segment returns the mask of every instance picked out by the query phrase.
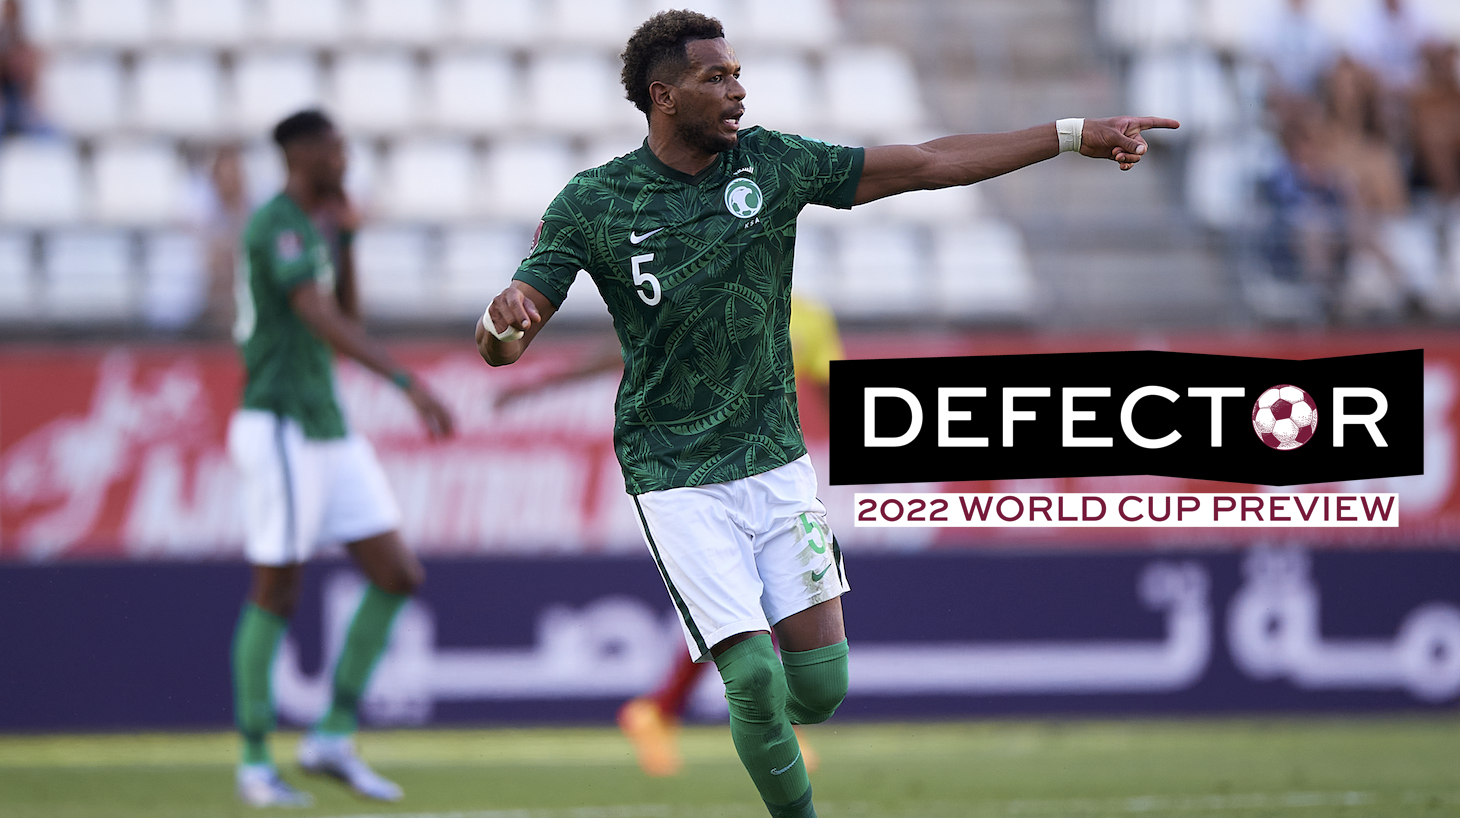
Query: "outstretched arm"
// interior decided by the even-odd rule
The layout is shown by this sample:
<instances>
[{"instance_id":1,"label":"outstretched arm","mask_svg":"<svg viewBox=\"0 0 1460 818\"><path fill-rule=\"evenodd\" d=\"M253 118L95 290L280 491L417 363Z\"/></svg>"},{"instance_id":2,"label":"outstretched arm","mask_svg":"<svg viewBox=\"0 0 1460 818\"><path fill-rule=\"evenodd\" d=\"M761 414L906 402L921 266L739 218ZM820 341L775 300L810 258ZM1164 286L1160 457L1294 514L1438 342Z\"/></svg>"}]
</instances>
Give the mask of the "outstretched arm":
<instances>
[{"instance_id":1,"label":"outstretched arm","mask_svg":"<svg viewBox=\"0 0 1460 818\"><path fill-rule=\"evenodd\" d=\"M854 204L861 204L903 192L971 184L1001 175L1056 156L1061 148L1054 122L1014 132L950 136L915 145L899 145L868 148ZM1148 148L1140 132L1154 128L1177 128L1180 124L1174 120L1150 117L1117 117L1085 120L1079 152L1086 156L1114 160L1125 171L1138 162Z\"/></svg>"},{"instance_id":2,"label":"outstretched arm","mask_svg":"<svg viewBox=\"0 0 1460 818\"><path fill-rule=\"evenodd\" d=\"M289 301L292 309L313 333L341 354L353 359L375 372L396 382L403 390L417 410L432 437L441 439L453 433L452 419L448 411L418 380L414 378L381 346L369 338L360 324L344 315L334 297L321 292L314 282L308 281L290 290Z\"/></svg>"}]
</instances>

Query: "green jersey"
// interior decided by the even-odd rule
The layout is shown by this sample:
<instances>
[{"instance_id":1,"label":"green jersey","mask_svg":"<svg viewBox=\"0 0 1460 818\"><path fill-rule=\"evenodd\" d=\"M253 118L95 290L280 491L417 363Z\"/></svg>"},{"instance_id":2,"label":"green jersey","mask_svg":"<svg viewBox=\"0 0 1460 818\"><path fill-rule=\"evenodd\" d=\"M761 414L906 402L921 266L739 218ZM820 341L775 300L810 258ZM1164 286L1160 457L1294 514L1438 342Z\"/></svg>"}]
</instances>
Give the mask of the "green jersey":
<instances>
[{"instance_id":1,"label":"green jersey","mask_svg":"<svg viewBox=\"0 0 1460 818\"><path fill-rule=\"evenodd\" d=\"M515 275L559 306L580 269L588 271L608 306L624 354L625 368L616 403L615 446L630 494L739 479L784 465L805 454L797 410L789 331L791 281L797 216L807 203L850 208L861 175L863 151L756 128L740 131L738 145L694 177L665 166L647 147L576 176L547 209L533 247Z\"/></svg>"},{"instance_id":2,"label":"green jersey","mask_svg":"<svg viewBox=\"0 0 1460 818\"><path fill-rule=\"evenodd\" d=\"M246 408L266 410L298 420L307 439L338 439L346 434L346 425L334 391L333 350L307 327L290 306L289 293L298 286L316 286L333 296L336 275L329 248L304 211L282 192L254 213L243 233L241 262L236 282L237 318L234 335L241 349L247 374L242 404Z\"/></svg>"}]
</instances>

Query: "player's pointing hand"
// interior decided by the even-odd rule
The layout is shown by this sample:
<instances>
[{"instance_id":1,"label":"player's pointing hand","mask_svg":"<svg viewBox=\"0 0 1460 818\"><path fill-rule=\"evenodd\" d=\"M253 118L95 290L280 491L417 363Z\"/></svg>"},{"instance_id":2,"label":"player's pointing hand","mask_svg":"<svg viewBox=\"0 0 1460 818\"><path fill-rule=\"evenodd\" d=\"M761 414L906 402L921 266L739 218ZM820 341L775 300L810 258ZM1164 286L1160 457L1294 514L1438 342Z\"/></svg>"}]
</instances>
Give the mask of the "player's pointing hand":
<instances>
[{"instance_id":1,"label":"player's pointing hand","mask_svg":"<svg viewBox=\"0 0 1460 818\"><path fill-rule=\"evenodd\" d=\"M1141 134L1142 131L1156 128L1175 129L1181 127L1177 120L1154 117L1115 117L1103 119L1085 119L1079 153L1089 157L1110 159L1118 163L1122 170L1129 170L1147 150L1148 146Z\"/></svg>"}]
</instances>

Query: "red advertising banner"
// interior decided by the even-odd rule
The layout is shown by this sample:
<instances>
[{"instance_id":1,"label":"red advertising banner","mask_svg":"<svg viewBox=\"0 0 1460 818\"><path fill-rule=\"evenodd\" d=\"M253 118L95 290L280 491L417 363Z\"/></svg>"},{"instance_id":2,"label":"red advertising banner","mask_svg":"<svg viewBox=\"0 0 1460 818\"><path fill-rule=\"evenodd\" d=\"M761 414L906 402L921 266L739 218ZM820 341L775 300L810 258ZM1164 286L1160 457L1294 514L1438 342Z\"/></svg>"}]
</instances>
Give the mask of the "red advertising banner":
<instances>
[{"instance_id":1,"label":"red advertising banner","mask_svg":"<svg viewBox=\"0 0 1460 818\"><path fill-rule=\"evenodd\" d=\"M241 555L242 519L238 480L224 450L225 431L243 380L235 351L223 345L87 346L10 346L0 351L0 560L33 561L85 558L190 559L236 558ZM544 339L517 365L494 370L482 363L469 342L402 344L396 349L456 415L458 435L445 443L429 442L411 407L391 384L352 365L341 365L338 388L353 428L373 441L403 509L403 535L423 553L434 555L599 553L633 551L643 547L611 447L614 374L561 384L500 402L503 393L599 356L609 339ZM1457 390L1460 386L1460 336L1438 333L1335 335L1072 337L955 334L848 336L846 346L851 357L900 357L1151 349L1269 357L1304 358L1425 348L1425 392L1405 398L1424 402L1425 474L1282 490L1398 494L1400 525L1381 529L1230 529L936 528L856 527L853 497L858 491L1024 493L1192 493L1265 491L1261 487L1149 477L1083 478L965 483L827 487L823 494L841 543L853 549L1156 547L1299 543L1351 547L1449 547L1460 542L1460 493L1457 489ZM816 390L803 390L803 427L823 478L826 472L826 408Z\"/></svg>"}]
</instances>

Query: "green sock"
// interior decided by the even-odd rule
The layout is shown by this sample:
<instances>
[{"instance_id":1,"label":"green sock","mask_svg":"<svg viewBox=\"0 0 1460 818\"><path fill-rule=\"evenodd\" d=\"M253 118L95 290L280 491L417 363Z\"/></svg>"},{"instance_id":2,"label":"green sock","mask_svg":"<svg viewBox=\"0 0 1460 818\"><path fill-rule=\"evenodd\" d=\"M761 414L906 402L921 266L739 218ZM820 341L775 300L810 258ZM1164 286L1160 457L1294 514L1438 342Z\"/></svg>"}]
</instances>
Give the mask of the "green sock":
<instances>
[{"instance_id":1,"label":"green sock","mask_svg":"<svg viewBox=\"0 0 1460 818\"><path fill-rule=\"evenodd\" d=\"M726 697L730 712L731 733L737 752L771 814L777 818L814 818L815 812L811 805L809 781L796 737L786 714L787 691L786 678L768 634L758 634L727 649L715 660L726 686Z\"/></svg>"},{"instance_id":2,"label":"green sock","mask_svg":"<svg viewBox=\"0 0 1460 818\"><path fill-rule=\"evenodd\" d=\"M250 602L245 604L235 632L232 649L232 664L235 700L235 720L243 739L243 764L272 764L267 742L268 734L276 727L271 687L271 672L274 655L287 626L287 620Z\"/></svg>"},{"instance_id":3,"label":"green sock","mask_svg":"<svg viewBox=\"0 0 1460 818\"><path fill-rule=\"evenodd\" d=\"M781 650L781 655L788 686L787 714L792 724L818 724L830 718L845 697L848 687L848 642L844 640L838 643L810 650L797 652Z\"/></svg>"},{"instance_id":4,"label":"green sock","mask_svg":"<svg viewBox=\"0 0 1460 818\"><path fill-rule=\"evenodd\" d=\"M358 704L374 668L386 648L392 623L398 612L408 600L408 596L389 593L370 583L353 618L334 672L332 701L329 709L315 727L316 732L332 735L348 735L356 731Z\"/></svg>"}]
</instances>

